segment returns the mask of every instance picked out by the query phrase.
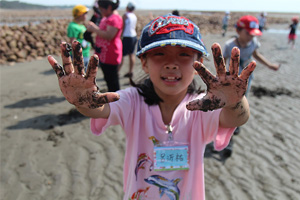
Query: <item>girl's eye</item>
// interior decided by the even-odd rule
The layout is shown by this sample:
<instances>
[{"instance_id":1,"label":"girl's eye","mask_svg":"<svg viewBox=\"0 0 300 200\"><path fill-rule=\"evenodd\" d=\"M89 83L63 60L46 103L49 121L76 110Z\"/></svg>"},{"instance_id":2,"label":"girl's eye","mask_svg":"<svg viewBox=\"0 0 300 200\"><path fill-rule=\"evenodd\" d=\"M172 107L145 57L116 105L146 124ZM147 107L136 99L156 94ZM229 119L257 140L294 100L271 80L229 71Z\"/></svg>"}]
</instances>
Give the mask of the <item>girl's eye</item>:
<instances>
[{"instance_id":1,"label":"girl's eye","mask_svg":"<svg viewBox=\"0 0 300 200\"><path fill-rule=\"evenodd\" d=\"M161 52L156 52L158 53L154 53L154 56L163 56L165 54Z\"/></svg>"},{"instance_id":2,"label":"girl's eye","mask_svg":"<svg viewBox=\"0 0 300 200\"><path fill-rule=\"evenodd\" d=\"M187 53L180 53L180 56L185 56L190 57L191 55Z\"/></svg>"}]
</instances>

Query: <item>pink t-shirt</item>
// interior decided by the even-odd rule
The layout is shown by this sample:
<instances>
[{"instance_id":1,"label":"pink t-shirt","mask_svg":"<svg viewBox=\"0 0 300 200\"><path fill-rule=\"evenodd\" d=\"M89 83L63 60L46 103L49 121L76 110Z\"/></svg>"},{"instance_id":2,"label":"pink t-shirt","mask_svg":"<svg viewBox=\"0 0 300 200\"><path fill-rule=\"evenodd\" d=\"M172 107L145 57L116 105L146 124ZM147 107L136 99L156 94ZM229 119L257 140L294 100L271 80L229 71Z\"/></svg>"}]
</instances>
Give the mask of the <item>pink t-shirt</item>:
<instances>
[{"instance_id":1,"label":"pink t-shirt","mask_svg":"<svg viewBox=\"0 0 300 200\"><path fill-rule=\"evenodd\" d=\"M117 92L120 94L120 100L116 102L110 103L111 112L108 119L91 119L91 129L94 134L98 135L104 132L106 128L112 125L120 124L123 128L126 134L126 150L124 163L123 182L125 195L124 200L132 199L167 200L173 199L188 200L205 200L204 175L204 164L203 160L206 143L207 144L213 141L217 150L221 150L227 146L235 128L223 128L219 127L219 116L221 109L214 111L205 112L199 111L190 111L186 109L186 104L190 101L201 96L187 94L183 100L175 110L170 124L173 128L173 133L174 141L188 143L189 147L189 170L167 171L153 171L153 152L154 144L167 140L166 126L163 122L160 109L158 105L150 106L145 103L143 97L139 95L136 88L128 88Z\"/></svg>"},{"instance_id":2,"label":"pink t-shirt","mask_svg":"<svg viewBox=\"0 0 300 200\"><path fill-rule=\"evenodd\" d=\"M99 58L101 63L116 65L120 64L122 59L122 46L121 35L123 27L123 21L121 16L119 15L113 14L108 17L103 17L99 25L100 30L104 30L105 31L107 30L107 26L111 26L117 28L118 30L117 34L115 36L112 40L108 40L101 38L98 36L96 36L96 47L100 47L101 48L100 53L95 53L97 54Z\"/></svg>"}]
</instances>

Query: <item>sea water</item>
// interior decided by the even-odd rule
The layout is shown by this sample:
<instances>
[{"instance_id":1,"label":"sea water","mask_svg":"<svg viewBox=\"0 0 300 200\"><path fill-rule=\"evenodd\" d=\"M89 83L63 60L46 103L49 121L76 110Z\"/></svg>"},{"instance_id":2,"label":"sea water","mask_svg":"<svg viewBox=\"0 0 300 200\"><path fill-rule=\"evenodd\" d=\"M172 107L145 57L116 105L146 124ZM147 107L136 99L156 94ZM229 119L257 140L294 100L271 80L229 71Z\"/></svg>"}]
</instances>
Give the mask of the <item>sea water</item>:
<instances>
[{"instance_id":1,"label":"sea water","mask_svg":"<svg viewBox=\"0 0 300 200\"><path fill-rule=\"evenodd\" d=\"M283 34L288 35L290 31L289 29L277 29L271 28L266 30L263 32L272 33L279 34ZM300 30L298 27L296 34L300 36Z\"/></svg>"}]
</instances>

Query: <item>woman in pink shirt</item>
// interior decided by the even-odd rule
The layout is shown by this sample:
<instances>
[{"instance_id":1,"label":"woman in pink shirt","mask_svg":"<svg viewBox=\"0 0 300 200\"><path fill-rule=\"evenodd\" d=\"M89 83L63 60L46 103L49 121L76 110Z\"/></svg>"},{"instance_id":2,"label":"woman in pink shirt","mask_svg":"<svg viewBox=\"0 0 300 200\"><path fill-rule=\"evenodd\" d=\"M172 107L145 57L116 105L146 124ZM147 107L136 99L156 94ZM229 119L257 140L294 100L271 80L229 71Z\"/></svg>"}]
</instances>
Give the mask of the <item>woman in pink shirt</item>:
<instances>
[{"instance_id":1,"label":"woman in pink shirt","mask_svg":"<svg viewBox=\"0 0 300 200\"><path fill-rule=\"evenodd\" d=\"M145 80L116 93L100 93L99 89L95 82L98 58L95 54L91 59L87 74L73 66L67 52L68 48L66 42L61 45L64 70L51 55L48 59L58 77L61 90L68 101L76 106L79 112L91 118L91 129L94 134L98 135L104 132L107 127L119 124L123 128L126 135L126 147L123 176L124 200L142 199L157 200L204 200L205 196L203 159L206 144L214 141L215 149L221 150L227 146L236 127L246 123L250 114L248 102L244 95L247 87L247 82L256 65L253 61L238 75L240 53L238 48L233 48L228 73L225 67L220 45L216 43L212 45L212 49L217 75L212 74L202 65L203 57L209 55L202 41L200 32L196 24L184 17L169 14L155 19L144 27L138 44L137 55L141 60L143 70L148 76ZM208 87L206 93L199 94L193 79L198 73ZM76 58L82 57L78 42L73 42L72 47ZM74 65L77 66L80 59L74 59Z\"/></svg>"},{"instance_id":2,"label":"woman in pink shirt","mask_svg":"<svg viewBox=\"0 0 300 200\"><path fill-rule=\"evenodd\" d=\"M122 45L121 36L123 28L123 22L122 17L118 14L117 9L119 5L119 0L99 0L98 3L100 11L103 17L99 25L99 27L92 22L89 22L89 25L87 26L87 30L96 33L95 53L99 56L100 66L104 74L104 78L107 84L108 90L110 92L114 92L120 89L118 73L118 67L122 60Z\"/></svg>"}]
</instances>

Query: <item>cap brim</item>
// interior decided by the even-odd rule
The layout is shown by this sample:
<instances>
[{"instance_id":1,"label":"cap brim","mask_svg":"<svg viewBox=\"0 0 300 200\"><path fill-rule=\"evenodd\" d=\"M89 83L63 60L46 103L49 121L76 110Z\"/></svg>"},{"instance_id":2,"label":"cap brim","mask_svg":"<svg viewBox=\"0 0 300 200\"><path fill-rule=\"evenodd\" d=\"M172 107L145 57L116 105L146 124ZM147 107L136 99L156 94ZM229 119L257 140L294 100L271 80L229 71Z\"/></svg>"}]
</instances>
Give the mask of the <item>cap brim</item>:
<instances>
[{"instance_id":1,"label":"cap brim","mask_svg":"<svg viewBox=\"0 0 300 200\"><path fill-rule=\"evenodd\" d=\"M202 46L198 44L191 41L186 40L170 39L169 40L165 40L151 43L147 45L135 54L139 57L143 54L151 50L159 47L170 46L178 46L190 48L197 51L202 53L203 55L207 57L209 55L206 49Z\"/></svg>"},{"instance_id":2,"label":"cap brim","mask_svg":"<svg viewBox=\"0 0 300 200\"><path fill-rule=\"evenodd\" d=\"M262 32L258 29L252 29L248 30L248 31L250 35L258 36L262 35Z\"/></svg>"}]
</instances>

